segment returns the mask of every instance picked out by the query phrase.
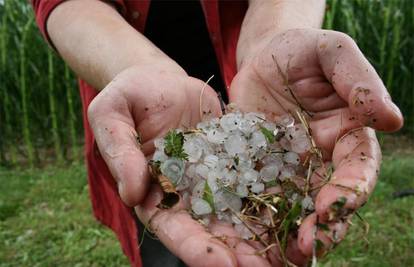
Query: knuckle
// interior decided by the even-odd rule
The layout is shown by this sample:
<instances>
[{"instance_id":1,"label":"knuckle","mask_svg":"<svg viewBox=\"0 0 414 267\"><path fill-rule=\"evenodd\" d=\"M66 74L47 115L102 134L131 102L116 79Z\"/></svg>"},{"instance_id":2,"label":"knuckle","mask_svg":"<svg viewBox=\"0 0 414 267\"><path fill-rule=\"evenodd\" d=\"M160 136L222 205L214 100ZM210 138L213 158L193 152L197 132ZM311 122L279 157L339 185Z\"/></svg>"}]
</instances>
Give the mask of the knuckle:
<instances>
[{"instance_id":1,"label":"knuckle","mask_svg":"<svg viewBox=\"0 0 414 267\"><path fill-rule=\"evenodd\" d=\"M90 123L92 124L97 116L97 115L99 112L99 96L98 96L94 98L87 108L87 116Z\"/></svg>"},{"instance_id":2,"label":"knuckle","mask_svg":"<svg viewBox=\"0 0 414 267\"><path fill-rule=\"evenodd\" d=\"M333 31L335 38L339 43L342 43L342 45L347 45L349 46L354 45L356 44L353 38L347 34L342 32L334 31Z\"/></svg>"}]
</instances>

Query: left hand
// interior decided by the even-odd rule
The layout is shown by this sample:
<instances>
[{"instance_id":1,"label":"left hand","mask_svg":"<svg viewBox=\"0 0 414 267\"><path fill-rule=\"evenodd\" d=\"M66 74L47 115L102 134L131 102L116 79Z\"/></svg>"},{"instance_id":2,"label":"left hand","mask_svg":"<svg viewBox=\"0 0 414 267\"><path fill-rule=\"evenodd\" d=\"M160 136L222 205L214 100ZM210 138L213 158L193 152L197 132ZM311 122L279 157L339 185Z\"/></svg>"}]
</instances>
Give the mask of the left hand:
<instances>
[{"instance_id":1,"label":"left hand","mask_svg":"<svg viewBox=\"0 0 414 267\"><path fill-rule=\"evenodd\" d=\"M343 220L328 220L331 204L341 197L347 197L345 208L352 212L364 204L375 186L382 154L373 129L364 126L383 131L395 131L402 127L403 121L401 112L393 102L384 85L374 69L358 48L352 38L340 32L312 29L294 29L275 35L271 41L248 62L243 62L230 87L230 102L236 103L239 108L245 111L256 111L265 113L268 117L273 118L288 113L295 115L295 111L302 108L312 114L309 120L314 140L323 153L325 161L333 161L334 171L330 182L322 187L316 197L316 211L302 222L298 237L291 240L290 245L286 253L290 261L299 264L305 263L312 252L316 220L327 223L331 230L329 234L319 230L317 236L327 247L344 236L348 224Z\"/></svg>"}]
</instances>

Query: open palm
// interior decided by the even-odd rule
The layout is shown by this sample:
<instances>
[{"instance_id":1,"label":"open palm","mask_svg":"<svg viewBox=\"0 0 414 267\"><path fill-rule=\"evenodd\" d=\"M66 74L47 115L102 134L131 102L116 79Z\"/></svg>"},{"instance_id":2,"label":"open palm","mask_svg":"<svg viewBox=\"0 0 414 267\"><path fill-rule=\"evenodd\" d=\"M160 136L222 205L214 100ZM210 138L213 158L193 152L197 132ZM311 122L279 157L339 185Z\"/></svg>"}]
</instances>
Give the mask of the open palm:
<instances>
[{"instance_id":1,"label":"open palm","mask_svg":"<svg viewBox=\"0 0 414 267\"><path fill-rule=\"evenodd\" d=\"M354 211L364 203L374 187L377 178L381 157L381 153L374 131L366 126L385 131L396 131L402 126L402 116L398 108L393 104L387 91L374 69L365 58L351 38L339 32L310 29L295 29L276 35L271 42L250 61L243 64L232 83L230 90L230 101L236 103L243 111L257 111L265 113L269 117L275 117L288 113L295 115L297 110L305 110L312 130L312 135L317 145L323 151L324 160L332 161L335 170L329 183L321 188L316 197L316 212L305 219L299 230L299 236L291 242L297 243L298 252L287 254L291 261L298 263L304 262L307 256L312 255L313 231L316 221L329 222L331 229L330 233L317 232L317 236L328 246L342 237L346 229L346 224L333 222L329 216L331 204L341 197L346 197L347 201L345 207L350 211Z\"/></svg>"}]
</instances>

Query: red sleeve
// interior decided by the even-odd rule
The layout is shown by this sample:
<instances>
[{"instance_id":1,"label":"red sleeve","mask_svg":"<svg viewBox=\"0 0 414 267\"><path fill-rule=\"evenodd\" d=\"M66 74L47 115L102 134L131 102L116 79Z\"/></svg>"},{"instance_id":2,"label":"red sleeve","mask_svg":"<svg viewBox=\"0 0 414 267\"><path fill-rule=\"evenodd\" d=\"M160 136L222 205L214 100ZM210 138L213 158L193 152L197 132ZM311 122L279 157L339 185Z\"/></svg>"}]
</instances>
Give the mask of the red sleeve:
<instances>
[{"instance_id":1,"label":"red sleeve","mask_svg":"<svg viewBox=\"0 0 414 267\"><path fill-rule=\"evenodd\" d=\"M30 0L33 7L37 24L42 34L49 44L53 44L52 43L49 36L47 32L47 25L46 23L49 16L55 7L67 0ZM114 5L118 10L121 14L125 14L125 7L124 0L102 0Z\"/></svg>"}]
</instances>

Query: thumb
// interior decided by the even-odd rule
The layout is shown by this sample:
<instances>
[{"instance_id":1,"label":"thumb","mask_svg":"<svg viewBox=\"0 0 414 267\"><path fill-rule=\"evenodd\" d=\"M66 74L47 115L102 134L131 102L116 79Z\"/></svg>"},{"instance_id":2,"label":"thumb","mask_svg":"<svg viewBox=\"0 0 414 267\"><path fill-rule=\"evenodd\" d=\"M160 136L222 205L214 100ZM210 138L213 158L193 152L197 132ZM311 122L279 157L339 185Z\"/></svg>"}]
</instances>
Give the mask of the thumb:
<instances>
[{"instance_id":1,"label":"thumb","mask_svg":"<svg viewBox=\"0 0 414 267\"><path fill-rule=\"evenodd\" d=\"M389 94L382 81L375 70L361 52L352 38L343 33L331 31L325 31L319 36L317 48L319 61L325 75L332 84L338 94L343 99L348 102L349 107L354 116L355 123L366 125L382 131L395 131L400 129L403 124L403 117L398 107L393 103Z\"/></svg>"},{"instance_id":2,"label":"thumb","mask_svg":"<svg viewBox=\"0 0 414 267\"><path fill-rule=\"evenodd\" d=\"M146 158L139 148L138 137L133 119L129 111L127 100L115 92L117 90L104 90L97 95L88 108L88 119L96 140L99 150L111 173L118 184L118 188L120 196L124 203L130 206L135 206L141 202L144 198L148 189L149 183L149 177Z\"/></svg>"}]
</instances>

